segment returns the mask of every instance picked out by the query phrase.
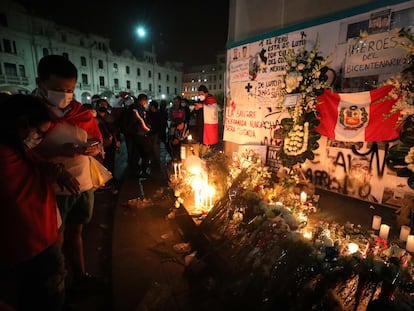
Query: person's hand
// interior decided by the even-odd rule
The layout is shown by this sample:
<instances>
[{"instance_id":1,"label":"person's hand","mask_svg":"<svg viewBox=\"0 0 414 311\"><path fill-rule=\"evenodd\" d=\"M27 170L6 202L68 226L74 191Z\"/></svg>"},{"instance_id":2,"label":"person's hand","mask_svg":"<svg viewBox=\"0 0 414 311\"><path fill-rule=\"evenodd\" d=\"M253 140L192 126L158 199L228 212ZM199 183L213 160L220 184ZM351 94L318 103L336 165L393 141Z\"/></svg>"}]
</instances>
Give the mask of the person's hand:
<instances>
[{"instance_id":1,"label":"person's hand","mask_svg":"<svg viewBox=\"0 0 414 311\"><path fill-rule=\"evenodd\" d=\"M177 139L173 139L172 142L173 145L177 145L179 142L179 140Z\"/></svg>"},{"instance_id":2,"label":"person's hand","mask_svg":"<svg viewBox=\"0 0 414 311\"><path fill-rule=\"evenodd\" d=\"M77 179L70 174L67 170L64 169L58 174L56 182L59 186L62 192L65 188L72 194L76 194L79 193L80 187L80 185Z\"/></svg>"},{"instance_id":3,"label":"person's hand","mask_svg":"<svg viewBox=\"0 0 414 311\"><path fill-rule=\"evenodd\" d=\"M92 146L87 146L84 151L83 154L89 156L95 156L99 154L101 150L99 145L90 145Z\"/></svg>"},{"instance_id":4,"label":"person's hand","mask_svg":"<svg viewBox=\"0 0 414 311\"><path fill-rule=\"evenodd\" d=\"M197 110L201 109L202 107L203 109L203 104L202 103L198 103L194 105L194 109Z\"/></svg>"}]
</instances>

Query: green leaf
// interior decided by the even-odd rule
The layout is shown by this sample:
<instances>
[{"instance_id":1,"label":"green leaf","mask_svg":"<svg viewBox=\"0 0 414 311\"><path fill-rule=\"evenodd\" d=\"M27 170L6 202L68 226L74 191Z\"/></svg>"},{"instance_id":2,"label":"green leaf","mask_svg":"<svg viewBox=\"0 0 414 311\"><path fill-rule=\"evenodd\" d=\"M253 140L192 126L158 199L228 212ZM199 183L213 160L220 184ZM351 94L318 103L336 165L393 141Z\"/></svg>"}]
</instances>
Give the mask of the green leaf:
<instances>
[{"instance_id":1,"label":"green leaf","mask_svg":"<svg viewBox=\"0 0 414 311\"><path fill-rule=\"evenodd\" d=\"M308 159L310 160L314 160L315 156L313 152L309 151L306 153Z\"/></svg>"},{"instance_id":2,"label":"green leaf","mask_svg":"<svg viewBox=\"0 0 414 311\"><path fill-rule=\"evenodd\" d=\"M402 177L414 177L414 173L409 169L405 167L406 168L402 168L397 171L397 176Z\"/></svg>"},{"instance_id":3,"label":"green leaf","mask_svg":"<svg viewBox=\"0 0 414 311\"><path fill-rule=\"evenodd\" d=\"M395 144L397 145L393 145L389 150L389 154L403 154L401 153L407 154L409 151L411 147L411 146L403 144Z\"/></svg>"},{"instance_id":4,"label":"green leaf","mask_svg":"<svg viewBox=\"0 0 414 311\"><path fill-rule=\"evenodd\" d=\"M391 159L387 157L386 159L388 163L388 166L394 169L398 169L402 167L404 167L408 164L406 164L404 159Z\"/></svg>"},{"instance_id":5,"label":"green leaf","mask_svg":"<svg viewBox=\"0 0 414 311\"><path fill-rule=\"evenodd\" d=\"M311 130L315 129L318 125L319 127L320 121L321 120L316 119L314 119L310 121L309 124L309 129Z\"/></svg>"},{"instance_id":6,"label":"green leaf","mask_svg":"<svg viewBox=\"0 0 414 311\"><path fill-rule=\"evenodd\" d=\"M414 189L414 175L410 177L409 177L407 181L408 186L412 189Z\"/></svg>"},{"instance_id":7,"label":"green leaf","mask_svg":"<svg viewBox=\"0 0 414 311\"><path fill-rule=\"evenodd\" d=\"M291 118L283 118L281 121L282 126L292 126L293 124L293 119Z\"/></svg>"},{"instance_id":8,"label":"green leaf","mask_svg":"<svg viewBox=\"0 0 414 311\"><path fill-rule=\"evenodd\" d=\"M400 137L399 137L402 142L407 145L414 145L414 132L408 131L404 132L400 132Z\"/></svg>"}]
</instances>

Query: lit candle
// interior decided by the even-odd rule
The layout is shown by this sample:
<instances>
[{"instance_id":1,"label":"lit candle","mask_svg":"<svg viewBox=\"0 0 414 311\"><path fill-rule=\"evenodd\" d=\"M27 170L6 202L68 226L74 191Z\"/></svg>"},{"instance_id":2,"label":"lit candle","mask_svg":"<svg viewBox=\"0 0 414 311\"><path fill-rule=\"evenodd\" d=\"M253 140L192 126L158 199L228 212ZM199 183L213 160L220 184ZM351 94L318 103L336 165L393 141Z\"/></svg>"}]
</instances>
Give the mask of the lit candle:
<instances>
[{"instance_id":1,"label":"lit candle","mask_svg":"<svg viewBox=\"0 0 414 311\"><path fill-rule=\"evenodd\" d=\"M191 133L188 137L188 141L191 141L192 140L192 136Z\"/></svg>"},{"instance_id":2,"label":"lit candle","mask_svg":"<svg viewBox=\"0 0 414 311\"><path fill-rule=\"evenodd\" d=\"M181 160L185 160L186 158L186 146L181 146L180 149L180 154Z\"/></svg>"},{"instance_id":3,"label":"lit candle","mask_svg":"<svg viewBox=\"0 0 414 311\"><path fill-rule=\"evenodd\" d=\"M301 203L305 203L307 200L307 195L306 193L302 191L300 195L300 201Z\"/></svg>"},{"instance_id":4,"label":"lit candle","mask_svg":"<svg viewBox=\"0 0 414 311\"><path fill-rule=\"evenodd\" d=\"M399 237L401 241L407 241L407 237L409 236L411 228L407 226L403 225L402 227L401 225L400 237Z\"/></svg>"},{"instance_id":5,"label":"lit candle","mask_svg":"<svg viewBox=\"0 0 414 311\"><path fill-rule=\"evenodd\" d=\"M380 228L379 237L386 240L387 238L388 240L389 230L390 230L390 226L389 226L385 224L381 224Z\"/></svg>"},{"instance_id":6,"label":"lit candle","mask_svg":"<svg viewBox=\"0 0 414 311\"><path fill-rule=\"evenodd\" d=\"M176 163L174 163L173 167L174 165L174 174L176 178L177 176L177 170L178 164Z\"/></svg>"},{"instance_id":7,"label":"lit candle","mask_svg":"<svg viewBox=\"0 0 414 311\"><path fill-rule=\"evenodd\" d=\"M410 252L414 252L414 235L408 235L407 239L406 250Z\"/></svg>"},{"instance_id":8,"label":"lit candle","mask_svg":"<svg viewBox=\"0 0 414 311\"><path fill-rule=\"evenodd\" d=\"M178 175L181 176L181 168L182 164L180 163L178 163Z\"/></svg>"},{"instance_id":9,"label":"lit candle","mask_svg":"<svg viewBox=\"0 0 414 311\"><path fill-rule=\"evenodd\" d=\"M312 232L308 231L307 231L303 233L304 238L309 239L309 240L312 239Z\"/></svg>"},{"instance_id":10,"label":"lit candle","mask_svg":"<svg viewBox=\"0 0 414 311\"><path fill-rule=\"evenodd\" d=\"M375 215L373 216L372 225L372 229L377 230L381 229L380 228L382 219L381 216Z\"/></svg>"},{"instance_id":11,"label":"lit candle","mask_svg":"<svg viewBox=\"0 0 414 311\"><path fill-rule=\"evenodd\" d=\"M352 242L348 244L348 248L349 254L353 254L357 252L359 250L359 246L355 243L352 243Z\"/></svg>"},{"instance_id":12,"label":"lit candle","mask_svg":"<svg viewBox=\"0 0 414 311\"><path fill-rule=\"evenodd\" d=\"M200 202L199 194L199 190L195 189L197 190L194 190L194 205L197 210L200 206L198 205L200 205L199 200Z\"/></svg>"},{"instance_id":13,"label":"lit candle","mask_svg":"<svg viewBox=\"0 0 414 311\"><path fill-rule=\"evenodd\" d=\"M208 206L210 209L213 205L212 200L214 192L214 188L213 187L209 185L207 188L208 196Z\"/></svg>"}]
</instances>

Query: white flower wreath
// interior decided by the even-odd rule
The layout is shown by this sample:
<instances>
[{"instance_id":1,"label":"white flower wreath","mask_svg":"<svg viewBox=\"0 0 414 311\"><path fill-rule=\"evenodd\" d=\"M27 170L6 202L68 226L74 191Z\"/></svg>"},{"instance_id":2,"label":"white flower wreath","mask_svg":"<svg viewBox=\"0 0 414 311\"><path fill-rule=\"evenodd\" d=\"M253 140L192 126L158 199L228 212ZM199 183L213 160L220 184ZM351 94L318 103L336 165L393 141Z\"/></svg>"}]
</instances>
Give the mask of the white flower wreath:
<instances>
[{"instance_id":1,"label":"white flower wreath","mask_svg":"<svg viewBox=\"0 0 414 311\"><path fill-rule=\"evenodd\" d=\"M280 155L284 166L291 167L298 163L302 163L307 159L313 159L313 152L318 146L317 141L321 136L317 133L312 131L319 123L316 109L317 97L323 93L324 89L329 87L327 81L328 61L318 53L318 40L310 52L303 48L296 53L292 50L289 50L285 57L286 64L286 71L283 78L282 95L299 94L296 106L286 108L292 117L282 120L283 131L285 136L283 148L281 148ZM279 104L279 108L283 108L285 96L281 96Z\"/></svg>"}]
</instances>

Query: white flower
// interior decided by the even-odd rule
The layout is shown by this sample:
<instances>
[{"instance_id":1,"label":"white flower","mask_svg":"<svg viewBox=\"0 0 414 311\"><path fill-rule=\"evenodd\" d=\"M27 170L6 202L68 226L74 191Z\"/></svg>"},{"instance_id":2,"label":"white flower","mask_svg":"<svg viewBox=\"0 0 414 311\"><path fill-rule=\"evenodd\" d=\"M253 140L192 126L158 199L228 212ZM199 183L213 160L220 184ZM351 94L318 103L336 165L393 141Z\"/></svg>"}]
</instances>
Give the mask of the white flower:
<instances>
[{"instance_id":1,"label":"white flower","mask_svg":"<svg viewBox=\"0 0 414 311\"><path fill-rule=\"evenodd\" d=\"M297 68L300 72L301 71L305 68L305 64L301 63L297 66Z\"/></svg>"},{"instance_id":2,"label":"white flower","mask_svg":"<svg viewBox=\"0 0 414 311\"><path fill-rule=\"evenodd\" d=\"M298 73L296 72L291 72L286 76L285 81L286 85L286 89L293 90L300 86L299 85L300 80L298 80ZM289 90L288 93L290 93Z\"/></svg>"},{"instance_id":3,"label":"white flower","mask_svg":"<svg viewBox=\"0 0 414 311\"><path fill-rule=\"evenodd\" d=\"M315 71L312 73L312 77L316 78L316 79L320 77L320 71Z\"/></svg>"}]
</instances>

